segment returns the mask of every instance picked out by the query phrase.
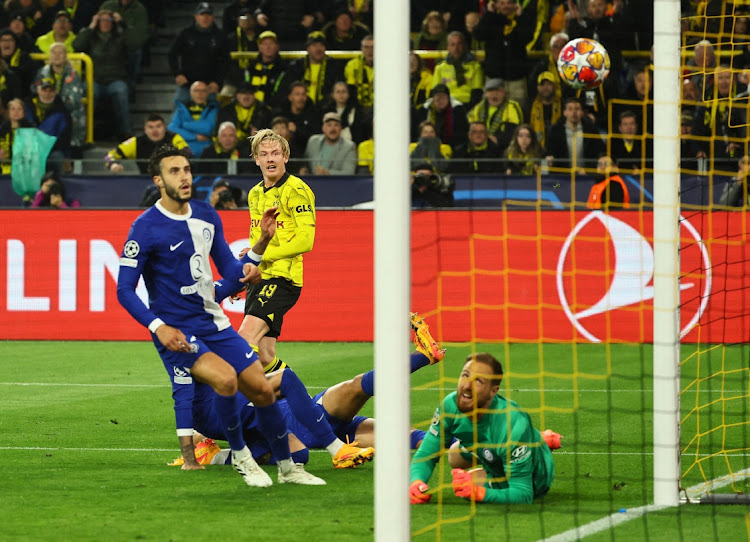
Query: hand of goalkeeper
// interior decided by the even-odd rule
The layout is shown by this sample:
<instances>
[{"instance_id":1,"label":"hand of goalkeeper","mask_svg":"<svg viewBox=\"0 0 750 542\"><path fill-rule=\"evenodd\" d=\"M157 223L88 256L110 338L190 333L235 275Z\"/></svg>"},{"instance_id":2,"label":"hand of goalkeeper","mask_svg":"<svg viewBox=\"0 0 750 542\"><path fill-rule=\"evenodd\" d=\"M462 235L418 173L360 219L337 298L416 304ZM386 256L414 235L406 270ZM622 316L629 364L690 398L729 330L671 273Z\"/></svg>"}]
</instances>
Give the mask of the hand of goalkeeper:
<instances>
[{"instance_id":1,"label":"hand of goalkeeper","mask_svg":"<svg viewBox=\"0 0 750 542\"><path fill-rule=\"evenodd\" d=\"M429 502L432 495L427 493L429 488L427 484L421 480L416 480L411 483L409 490L410 496L410 500L411 504L425 504Z\"/></svg>"},{"instance_id":2,"label":"hand of goalkeeper","mask_svg":"<svg viewBox=\"0 0 750 542\"><path fill-rule=\"evenodd\" d=\"M456 496L471 499L477 502L481 502L484 500L486 493L486 488L483 486L475 485L473 481L472 474L462 469L452 469L453 483L453 489Z\"/></svg>"}]
</instances>

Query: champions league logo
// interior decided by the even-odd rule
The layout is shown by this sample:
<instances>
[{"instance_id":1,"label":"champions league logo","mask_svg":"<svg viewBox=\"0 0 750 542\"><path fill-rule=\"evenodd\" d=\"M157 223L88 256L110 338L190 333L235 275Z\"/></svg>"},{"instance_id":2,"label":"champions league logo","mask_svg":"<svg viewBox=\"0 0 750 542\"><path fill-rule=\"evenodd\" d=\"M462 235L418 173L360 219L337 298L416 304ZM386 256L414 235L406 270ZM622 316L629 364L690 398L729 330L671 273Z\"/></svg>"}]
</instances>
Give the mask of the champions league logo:
<instances>
[{"instance_id":1,"label":"champions league logo","mask_svg":"<svg viewBox=\"0 0 750 542\"><path fill-rule=\"evenodd\" d=\"M636 318L640 311L632 310L640 304L653 300L654 250L648 240L637 230L623 221L600 211L593 211L577 223L566 239L560 251L556 272L556 286L561 306L567 317L581 335L591 342L600 342L604 339L617 339L617 326L628 318ZM682 293L681 306L682 323L681 337L688 333L699 321L706 308L711 291L711 264L708 252L699 233L685 218L681 216L681 278L679 286Z\"/></svg>"}]
</instances>

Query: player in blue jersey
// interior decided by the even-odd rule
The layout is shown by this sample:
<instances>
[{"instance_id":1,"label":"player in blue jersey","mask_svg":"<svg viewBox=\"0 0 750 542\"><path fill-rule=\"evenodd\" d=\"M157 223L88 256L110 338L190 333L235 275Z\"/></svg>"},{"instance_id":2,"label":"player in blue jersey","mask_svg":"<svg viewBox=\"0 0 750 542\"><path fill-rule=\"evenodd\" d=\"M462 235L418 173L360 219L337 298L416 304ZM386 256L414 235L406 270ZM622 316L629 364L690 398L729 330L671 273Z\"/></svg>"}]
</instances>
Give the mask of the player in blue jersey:
<instances>
[{"instance_id":1,"label":"player in blue jersey","mask_svg":"<svg viewBox=\"0 0 750 542\"><path fill-rule=\"evenodd\" d=\"M324 481L306 472L303 466L292 461L287 438L287 430L272 387L266 379L256 354L235 330L215 299L214 282L210 263L211 259L225 280L237 284L260 280L257 265L265 248L275 232L275 209L267 209L261 220L262 232L252 250L240 261L234 258L224 237L222 223L214 209L205 202L191 201L193 179L190 163L184 152L169 145L156 150L149 160L149 171L161 195L160 200L136 219L132 225L121 256L118 280L118 300L132 316L152 333L152 339L172 381L177 433L185 462L183 469L204 468L195 461L193 442L193 380L209 385L217 394L214 403L232 451L232 464L248 485L266 487L272 484L270 477L257 465L244 440L235 399L238 389L255 404L259 424L278 457L279 483L297 483L309 485L324 485ZM136 285L142 275L149 295L148 307L136 294Z\"/></svg>"},{"instance_id":2,"label":"player in blue jersey","mask_svg":"<svg viewBox=\"0 0 750 542\"><path fill-rule=\"evenodd\" d=\"M315 416L325 416L337 437L343 440L356 440L360 445L369 447L374 445L374 419L358 415L359 411L374 394L374 370L353 377L355 378L337 384L315 395L313 405ZM274 389L288 398L278 401L290 431L290 446L295 462L307 463L309 448L325 448L326 441L308 429L290 400L290 382L298 380L289 367L269 375L269 379ZM217 439L224 440L213 403L215 393L206 386L197 384L193 408L195 427L199 434L195 434L196 445L202 448L201 464L224 464L227 451L219 455L220 449L212 440ZM414 342L417 350L410 355L411 372L439 362L444 358L445 350L434 340L429 332L429 327L417 313L412 313L411 323L415 333ZM258 429L253 405L239 398L238 403L242 408L242 422L245 438L254 456L272 463L276 461L267 439ZM424 431L412 429L410 434L411 448L416 449L424 436ZM223 286L217 286L217 297L226 291ZM182 465L182 458L178 458L172 465ZM205 436L209 440L202 442Z\"/></svg>"}]
</instances>

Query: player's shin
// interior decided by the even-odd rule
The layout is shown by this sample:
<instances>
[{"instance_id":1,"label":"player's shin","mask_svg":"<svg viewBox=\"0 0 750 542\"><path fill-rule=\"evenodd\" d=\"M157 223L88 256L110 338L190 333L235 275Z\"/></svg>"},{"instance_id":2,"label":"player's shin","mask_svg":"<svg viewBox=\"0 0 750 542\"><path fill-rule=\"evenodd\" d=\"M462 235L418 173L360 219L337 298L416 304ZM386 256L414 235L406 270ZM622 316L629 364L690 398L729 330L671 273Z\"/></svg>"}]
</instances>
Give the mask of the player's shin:
<instances>
[{"instance_id":1,"label":"player's shin","mask_svg":"<svg viewBox=\"0 0 750 542\"><path fill-rule=\"evenodd\" d=\"M285 397L294 416L320 441L331 443L325 447L333 457L343 445L342 441L336 437L321 408L313 402L303 384L296 374L288 368L283 372L280 387L280 392Z\"/></svg>"},{"instance_id":2,"label":"player's shin","mask_svg":"<svg viewBox=\"0 0 750 542\"><path fill-rule=\"evenodd\" d=\"M215 402L217 412L224 425L226 438L232 450L237 451L245 449L245 442L242 433L240 416L235 404L235 396L227 396L217 395Z\"/></svg>"},{"instance_id":3,"label":"player's shin","mask_svg":"<svg viewBox=\"0 0 750 542\"><path fill-rule=\"evenodd\" d=\"M256 405L256 410L260 427L268 442L273 454L277 459L278 464L283 469L292 464L288 438L288 431L279 407L277 402L275 402L270 405L261 407Z\"/></svg>"}]
</instances>

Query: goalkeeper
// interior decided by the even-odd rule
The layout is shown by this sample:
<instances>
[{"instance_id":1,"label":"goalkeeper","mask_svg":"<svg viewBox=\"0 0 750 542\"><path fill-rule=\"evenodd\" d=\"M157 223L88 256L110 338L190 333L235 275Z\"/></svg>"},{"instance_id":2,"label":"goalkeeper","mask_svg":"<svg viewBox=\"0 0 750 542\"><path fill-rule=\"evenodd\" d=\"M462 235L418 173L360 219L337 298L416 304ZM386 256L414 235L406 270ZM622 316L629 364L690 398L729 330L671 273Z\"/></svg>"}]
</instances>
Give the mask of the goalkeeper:
<instances>
[{"instance_id":1,"label":"goalkeeper","mask_svg":"<svg viewBox=\"0 0 750 542\"><path fill-rule=\"evenodd\" d=\"M549 492L554 476L554 463L550 448L559 448L561 435L548 430L542 434L532 426L530 417L514 402L497 394L503 373L501 363L488 353L478 353L469 356L462 370L456 391L446 397L436 411L430 427L412 460L411 471L410 500L412 504L428 503L432 495L427 484L439 459L442 449L447 449L453 477L453 490L456 495L479 502L506 503L529 503Z\"/></svg>"}]
</instances>

